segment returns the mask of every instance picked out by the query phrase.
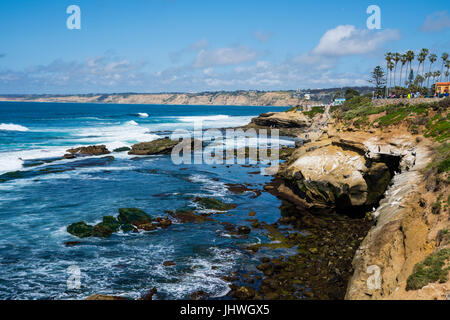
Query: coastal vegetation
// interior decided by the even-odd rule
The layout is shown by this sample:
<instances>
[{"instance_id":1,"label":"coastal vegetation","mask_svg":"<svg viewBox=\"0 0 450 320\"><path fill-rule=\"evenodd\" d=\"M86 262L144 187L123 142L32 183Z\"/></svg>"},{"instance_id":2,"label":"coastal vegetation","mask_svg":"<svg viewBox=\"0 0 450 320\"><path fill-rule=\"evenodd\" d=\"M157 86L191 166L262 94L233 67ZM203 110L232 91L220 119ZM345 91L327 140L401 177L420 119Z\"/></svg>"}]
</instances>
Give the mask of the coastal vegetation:
<instances>
[{"instance_id":1,"label":"coastal vegetation","mask_svg":"<svg viewBox=\"0 0 450 320\"><path fill-rule=\"evenodd\" d=\"M435 150L435 161L431 164L431 168L437 169L439 173L450 171L450 144L447 142L450 137L450 121L449 116L450 98L439 100L435 102L427 103L407 104L401 103L376 106L370 98L362 97L354 97L335 110L333 114L337 119L342 121L348 126L370 129L378 128L382 129L406 122L409 131L414 134L421 134L425 137L435 140L440 145Z\"/></svg>"},{"instance_id":2,"label":"coastal vegetation","mask_svg":"<svg viewBox=\"0 0 450 320\"><path fill-rule=\"evenodd\" d=\"M428 284L438 281L441 283L447 282L447 275L450 270L450 266L447 265L450 260L450 249L442 249L428 256L423 262L419 263L415 266L412 274L408 277L406 290L417 290L422 288Z\"/></svg>"},{"instance_id":3,"label":"coastal vegetation","mask_svg":"<svg viewBox=\"0 0 450 320\"><path fill-rule=\"evenodd\" d=\"M396 95L401 95L419 92L423 95L434 95L434 82L449 81L449 76L450 62L448 53L444 52L439 56L435 53L431 53L429 49L423 48L420 52L416 53L410 49L404 53L397 53L387 52L385 55L387 77L384 77L385 71L378 65L374 70L370 82L375 84L378 92L385 83L387 83L385 95L389 95L392 93ZM417 61L414 72L413 62ZM428 64L427 68L428 72L426 72L426 64ZM397 70L400 65L400 72Z\"/></svg>"},{"instance_id":4,"label":"coastal vegetation","mask_svg":"<svg viewBox=\"0 0 450 320\"><path fill-rule=\"evenodd\" d=\"M310 111L305 111L302 113L310 118L314 118L317 114L323 114L325 111L323 107L315 106L313 107L312 107Z\"/></svg>"}]
</instances>

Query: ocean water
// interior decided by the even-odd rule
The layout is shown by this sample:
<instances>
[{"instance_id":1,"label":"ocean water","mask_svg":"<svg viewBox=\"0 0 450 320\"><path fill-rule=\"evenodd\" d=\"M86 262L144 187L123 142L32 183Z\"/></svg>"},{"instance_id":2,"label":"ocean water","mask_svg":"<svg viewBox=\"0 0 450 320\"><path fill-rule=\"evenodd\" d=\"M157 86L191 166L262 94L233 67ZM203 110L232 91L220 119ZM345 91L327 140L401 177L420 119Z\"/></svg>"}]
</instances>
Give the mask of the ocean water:
<instances>
[{"instance_id":1,"label":"ocean water","mask_svg":"<svg viewBox=\"0 0 450 320\"><path fill-rule=\"evenodd\" d=\"M257 174L249 174L258 169L259 164L251 167L239 165L173 165L170 156L153 156L135 160L126 153L113 153L114 161L97 156L66 160L59 159L67 149L75 146L105 144L110 150L140 142L153 140L179 129L193 130L193 122L201 118L205 128L220 128L244 125L253 117L263 112L283 110L287 108L214 106L168 106L32 103L0 103L0 299L82 299L94 293L120 295L136 299L155 286L158 290L157 299L182 299L199 290L205 291L212 297L222 297L228 292L228 284L221 278L231 272L254 267L259 256L250 254L243 248L249 244L269 241L263 232L253 231L246 240L226 233L220 222L228 222L240 225L250 225L248 213L255 210L258 220L273 223L279 218L280 201L264 191L257 199L252 192L236 195L227 190L226 183L249 183L253 189L260 189L271 178ZM134 207L143 209L153 217L166 216L166 211L195 205L193 198L197 196L212 196L238 206L227 213L213 216L216 221L199 224L175 224L164 230L136 233L117 233L106 239L92 238L80 240L67 233L65 228L73 222L84 221L91 224L97 223L106 215L117 216L119 208ZM70 289L67 285L71 266L76 266L81 272L81 289ZM177 262L175 267L164 267L163 262L169 260ZM82 241L79 245L69 247L64 244L68 241ZM293 141L283 140L288 145Z\"/></svg>"}]
</instances>

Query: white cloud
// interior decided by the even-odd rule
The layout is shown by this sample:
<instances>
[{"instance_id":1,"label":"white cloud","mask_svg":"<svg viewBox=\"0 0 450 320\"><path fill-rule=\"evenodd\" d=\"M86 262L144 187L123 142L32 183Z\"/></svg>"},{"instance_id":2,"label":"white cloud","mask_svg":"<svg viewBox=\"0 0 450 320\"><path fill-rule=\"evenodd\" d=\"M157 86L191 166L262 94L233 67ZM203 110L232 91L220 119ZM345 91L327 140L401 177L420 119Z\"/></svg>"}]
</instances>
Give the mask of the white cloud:
<instances>
[{"instance_id":1,"label":"white cloud","mask_svg":"<svg viewBox=\"0 0 450 320\"><path fill-rule=\"evenodd\" d=\"M218 66L231 65L235 65L253 60L257 57L257 53L246 46L240 46L236 47L221 48L213 50L202 49L198 54L193 64L193 67L198 68L205 68Z\"/></svg>"},{"instance_id":2,"label":"white cloud","mask_svg":"<svg viewBox=\"0 0 450 320\"><path fill-rule=\"evenodd\" d=\"M398 37L398 32L389 30L376 31L360 30L352 26L339 26L326 32L321 38L317 46L311 51L283 61L277 62L262 60L259 53L244 45L210 49L206 40L198 41L173 54L178 58L188 58L180 65L153 71L149 71L143 63L136 63L122 57L110 56L97 57L83 61L68 61L58 60L46 65L34 66L22 71L0 70L0 93L77 93L100 92L182 92L247 89L275 90L308 87L329 87L367 84L366 78L369 71L351 68L354 72L338 70L338 64L345 56L366 55L382 47L385 42Z\"/></svg>"},{"instance_id":3,"label":"white cloud","mask_svg":"<svg viewBox=\"0 0 450 320\"><path fill-rule=\"evenodd\" d=\"M447 11L438 11L440 12L435 12L427 16L427 17L423 24L420 28L421 31L430 32L435 32L450 28L450 17Z\"/></svg>"},{"instance_id":4,"label":"white cloud","mask_svg":"<svg viewBox=\"0 0 450 320\"><path fill-rule=\"evenodd\" d=\"M333 29L327 31L322 37L317 47L311 52L316 55L335 57L370 53L389 40L395 40L400 37L399 32L395 30L388 30L374 31L363 29L356 29L356 27L351 25L340 25Z\"/></svg>"},{"instance_id":5,"label":"white cloud","mask_svg":"<svg viewBox=\"0 0 450 320\"><path fill-rule=\"evenodd\" d=\"M70 61L56 60L48 64L33 66L21 71L6 70L0 71L0 83L6 92L15 92L19 91L44 93L49 92L58 92L62 93L102 91L127 91L132 87L142 87L149 75L141 71L144 66L144 63L131 63L129 60L103 56L89 59L82 61Z\"/></svg>"}]
</instances>

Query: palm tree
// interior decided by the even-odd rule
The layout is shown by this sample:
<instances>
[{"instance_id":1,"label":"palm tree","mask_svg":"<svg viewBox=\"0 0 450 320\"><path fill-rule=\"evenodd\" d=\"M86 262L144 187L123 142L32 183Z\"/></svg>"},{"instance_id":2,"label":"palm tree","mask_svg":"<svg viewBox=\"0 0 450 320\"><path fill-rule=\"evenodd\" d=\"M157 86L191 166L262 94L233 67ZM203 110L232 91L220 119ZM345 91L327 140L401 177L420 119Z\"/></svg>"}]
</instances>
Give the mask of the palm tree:
<instances>
[{"instance_id":1,"label":"palm tree","mask_svg":"<svg viewBox=\"0 0 450 320\"><path fill-rule=\"evenodd\" d=\"M446 62L448 61L449 55L448 53L444 52L441 57L442 61L441 74L445 73L444 72L444 67ZM440 77L440 81L442 80Z\"/></svg>"},{"instance_id":2,"label":"palm tree","mask_svg":"<svg viewBox=\"0 0 450 320\"><path fill-rule=\"evenodd\" d=\"M437 78L435 79L434 80L435 84L437 80L441 75L441 71L437 70L439 71L434 72L433 74L433 78Z\"/></svg>"},{"instance_id":3,"label":"palm tree","mask_svg":"<svg viewBox=\"0 0 450 320\"><path fill-rule=\"evenodd\" d=\"M419 72L420 67L424 62L426 59L427 54L428 56L428 49L423 48L419 54L418 53L417 59L419 63L417 67L416 75L420 75ZM422 69L422 74L421 78L423 79L423 66ZM420 84L421 86L421 83Z\"/></svg>"},{"instance_id":4,"label":"palm tree","mask_svg":"<svg viewBox=\"0 0 450 320\"><path fill-rule=\"evenodd\" d=\"M402 76L403 68L407 61L407 58L405 54L401 55L401 60L400 60L402 64L401 66L400 81L400 88L402 85Z\"/></svg>"},{"instance_id":5,"label":"palm tree","mask_svg":"<svg viewBox=\"0 0 450 320\"><path fill-rule=\"evenodd\" d=\"M430 54L429 59L430 63L429 72L431 75L431 69L433 64L437 59L437 55L435 54ZM427 87L429 88L429 79L428 77Z\"/></svg>"},{"instance_id":6,"label":"palm tree","mask_svg":"<svg viewBox=\"0 0 450 320\"><path fill-rule=\"evenodd\" d=\"M388 63L388 67L390 74L390 87L392 87L392 72L394 68L395 64L391 61ZM394 75L394 80L395 78L395 73Z\"/></svg>"},{"instance_id":7,"label":"palm tree","mask_svg":"<svg viewBox=\"0 0 450 320\"><path fill-rule=\"evenodd\" d=\"M389 72L391 63L392 63L392 54L393 53L389 52L385 54L385 59L388 72ZM391 75L389 75L389 86L387 86L386 91L386 95L388 94L388 90L390 86L391 82Z\"/></svg>"},{"instance_id":8,"label":"palm tree","mask_svg":"<svg viewBox=\"0 0 450 320\"><path fill-rule=\"evenodd\" d=\"M428 87L429 78L431 77L431 72L428 72L424 74L424 77L427 81L427 89Z\"/></svg>"},{"instance_id":9,"label":"palm tree","mask_svg":"<svg viewBox=\"0 0 450 320\"><path fill-rule=\"evenodd\" d=\"M425 61L429 53L429 50L425 48L423 48L420 53L419 55L421 60L422 58L421 64L422 62L422 76L424 76L424 71Z\"/></svg>"},{"instance_id":10,"label":"palm tree","mask_svg":"<svg viewBox=\"0 0 450 320\"><path fill-rule=\"evenodd\" d=\"M395 63L394 78L394 88L396 85L396 80L397 66L399 62L401 59L401 54L399 53L394 53L393 55L393 59Z\"/></svg>"},{"instance_id":11,"label":"palm tree","mask_svg":"<svg viewBox=\"0 0 450 320\"><path fill-rule=\"evenodd\" d=\"M408 70L408 64L407 67L406 76L406 80L408 80L408 76L410 73L412 66L412 61L413 61L415 57L415 53L413 51L409 50L406 53L407 60L409 65L409 73Z\"/></svg>"},{"instance_id":12,"label":"palm tree","mask_svg":"<svg viewBox=\"0 0 450 320\"><path fill-rule=\"evenodd\" d=\"M423 83L424 79L424 77L423 76L419 74L418 76L417 74L415 81L415 85L419 86Z\"/></svg>"},{"instance_id":13,"label":"palm tree","mask_svg":"<svg viewBox=\"0 0 450 320\"><path fill-rule=\"evenodd\" d=\"M447 60L445 66L447 69L446 74L445 72L447 79L448 82L449 80L449 75L448 77L450 66L450 60Z\"/></svg>"}]
</instances>

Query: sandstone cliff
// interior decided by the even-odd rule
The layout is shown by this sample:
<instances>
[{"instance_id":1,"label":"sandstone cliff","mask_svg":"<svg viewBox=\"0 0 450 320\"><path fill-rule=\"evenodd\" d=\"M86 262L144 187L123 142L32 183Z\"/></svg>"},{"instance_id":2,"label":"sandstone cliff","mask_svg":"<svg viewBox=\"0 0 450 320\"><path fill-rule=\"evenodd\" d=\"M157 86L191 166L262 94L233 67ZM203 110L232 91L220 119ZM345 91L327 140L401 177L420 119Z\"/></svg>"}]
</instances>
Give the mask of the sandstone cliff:
<instances>
[{"instance_id":1,"label":"sandstone cliff","mask_svg":"<svg viewBox=\"0 0 450 320\"><path fill-rule=\"evenodd\" d=\"M449 100L413 105L407 103L374 105L368 100L359 98L333 111L333 116L319 127L317 116L311 125L318 132L312 140L297 148L288 161L281 166L278 175L284 181L278 185L277 195L295 205L299 213L318 209L339 210L344 215L356 210L371 216L375 223L362 242L353 259L353 274L348 283L346 299L448 299L450 295L450 223L448 205L450 195L448 185L450 127L448 120ZM267 123L267 114L252 122L283 128L285 123ZM299 137L304 137L308 130L304 131ZM278 116L271 114L270 118L274 119ZM298 115L298 120L303 119L303 115Z\"/></svg>"},{"instance_id":2,"label":"sandstone cliff","mask_svg":"<svg viewBox=\"0 0 450 320\"><path fill-rule=\"evenodd\" d=\"M172 93L150 94L105 94L83 95L63 95L23 96L19 97L5 96L0 96L0 101L48 102L71 103L103 103L126 104L145 104L168 105L224 105L247 106L293 106L306 103L307 102L295 96L293 92L282 91L268 92L238 91L240 92L223 92L201 93Z\"/></svg>"}]
</instances>

